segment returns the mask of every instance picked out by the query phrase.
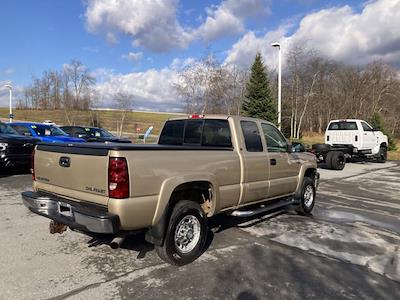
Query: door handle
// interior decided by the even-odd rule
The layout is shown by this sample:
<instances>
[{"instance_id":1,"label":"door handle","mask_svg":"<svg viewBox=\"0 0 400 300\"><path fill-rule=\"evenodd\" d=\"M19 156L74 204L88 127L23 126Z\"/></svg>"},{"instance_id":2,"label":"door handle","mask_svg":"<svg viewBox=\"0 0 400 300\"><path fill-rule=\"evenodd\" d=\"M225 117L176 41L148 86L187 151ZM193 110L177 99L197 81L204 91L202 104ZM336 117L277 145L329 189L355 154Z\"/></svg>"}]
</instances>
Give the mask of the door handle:
<instances>
[{"instance_id":1,"label":"door handle","mask_svg":"<svg viewBox=\"0 0 400 300\"><path fill-rule=\"evenodd\" d=\"M276 159L270 159L270 165L276 165L277 163Z\"/></svg>"}]
</instances>

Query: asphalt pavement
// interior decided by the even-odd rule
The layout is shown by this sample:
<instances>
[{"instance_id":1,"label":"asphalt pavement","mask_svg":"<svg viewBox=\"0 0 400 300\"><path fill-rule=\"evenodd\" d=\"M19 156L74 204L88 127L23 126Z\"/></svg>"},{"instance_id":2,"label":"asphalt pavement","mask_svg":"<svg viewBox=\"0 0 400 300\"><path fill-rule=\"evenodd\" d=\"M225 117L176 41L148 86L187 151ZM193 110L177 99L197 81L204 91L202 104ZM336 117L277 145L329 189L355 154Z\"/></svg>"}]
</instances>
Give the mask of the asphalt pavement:
<instances>
[{"instance_id":1,"label":"asphalt pavement","mask_svg":"<svg viewBox=\"0 0 400 300\"><path fill-rule=\"evenodd\" d=\"M311 217L299 216L289 209L240 222L235 218L219 217L212 220L213 227L207 251L193 263L179 268L163 263L157 256L152 246L144 241L143 235L129 238L120 249L112 250L105 239L99 240L69 230L63 234L50 235L48 228L49 221L30 212L23 206L19 192L30 189L31 183L30 175L22 174L10 176L0 174L0 299L209 299L213 298L228 299L400 299L400 162L379 163L349 163L342 172L320 169L321 179L316 206Z\"/></svg>"}]
</instances>

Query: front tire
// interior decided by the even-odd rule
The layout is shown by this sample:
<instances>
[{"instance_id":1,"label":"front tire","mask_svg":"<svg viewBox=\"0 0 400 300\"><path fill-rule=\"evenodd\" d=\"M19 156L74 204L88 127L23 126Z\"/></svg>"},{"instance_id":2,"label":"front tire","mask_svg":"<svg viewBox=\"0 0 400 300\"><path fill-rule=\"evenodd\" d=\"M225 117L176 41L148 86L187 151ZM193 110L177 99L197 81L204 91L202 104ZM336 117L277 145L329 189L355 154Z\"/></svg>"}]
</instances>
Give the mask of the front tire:
<instances>
[{"instance_id":1,"label":"front tire","mask_svg":"<svg viewBox=\"0 0 400 300\"><path fill-rule=\"evenodd\" d=\"M380 149L378 155L377 162L381 163L385 163L387 159L387 148L385 147L380 147Z\"/></svg>"},{"instance_id":2,"label":"front tire","mask_svg":"<svg viewBox=\"0 0 400 300\"><path fill-rule=\"evenodd\" d=\"M208 231L207 218L204 212L199 204L191 201L183 200L178 202L173 209L169 222L163 245L161 246L155 246L156 252L162 260L173 265L181 266L192 262L200 256L203 252L205 245Z\"/></svg>"},{"instance_id":3,"label":"front tire","mask_svg":"<svg viewBox=\"0 0 400 300\"><path fill-rule=\"evenodd\" d=\"M295 209L298 214L303 215L310 215L312 211L315 204L316 192L315 184L313 179L309 177L305 177L302 184L301 193L298 199L299 203L297 205Z\"/></svg>"}]
</instances>

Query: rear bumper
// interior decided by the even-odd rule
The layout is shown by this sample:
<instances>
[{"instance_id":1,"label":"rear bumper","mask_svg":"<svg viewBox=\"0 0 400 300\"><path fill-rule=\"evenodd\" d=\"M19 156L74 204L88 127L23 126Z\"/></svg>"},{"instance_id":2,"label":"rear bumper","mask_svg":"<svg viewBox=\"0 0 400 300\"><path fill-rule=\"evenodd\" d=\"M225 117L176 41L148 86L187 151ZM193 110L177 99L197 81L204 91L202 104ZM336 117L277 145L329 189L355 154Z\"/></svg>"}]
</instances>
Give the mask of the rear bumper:
<instances>
[{"instance_id":1,"label":"rear bumper","mask_svg":"<svg viewBox=\"0 0 400 300\"><path fill-rule=\"evenodd\" d=\"M86 232L108 234L114 234L120 232L119 225L119 216L108 213L106 209L93 204L80 203L68 200L57 196L36 192L28 191L21 193L24 205L29 208L32 212L68 226L74 229Z\"/></svg>"}]
</instances>

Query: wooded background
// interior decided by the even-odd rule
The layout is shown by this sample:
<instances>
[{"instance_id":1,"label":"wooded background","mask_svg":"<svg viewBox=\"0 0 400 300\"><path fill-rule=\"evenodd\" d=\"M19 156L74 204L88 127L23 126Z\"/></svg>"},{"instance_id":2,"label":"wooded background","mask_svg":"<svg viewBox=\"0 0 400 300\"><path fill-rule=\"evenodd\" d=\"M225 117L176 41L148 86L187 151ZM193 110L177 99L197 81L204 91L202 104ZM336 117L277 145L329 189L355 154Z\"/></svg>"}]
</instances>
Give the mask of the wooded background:
<instances>
[{"instance_id":1,"label":"wooded background","mask_svg":"<svg viewBox=\"0 0 400 300\"><path fill-rule=\"evenodd\" d=\"M381 61L374 61L367 65L359 66L340 63L321 56L316 51L295 47L286 56L284 60L282 80L282 127L287 137L300 138L303 132L323 132L331 119L355 118L369 120L376 114L381 115L389 132L396 137L400 137L400 70ZM244 70L218 62L211 53L204 58L194 61L179 72L179 79L175 84L178 100L185 102L185 112L207 114L213 113L234 114L241 114L243 101L249 76L249 70ZM45 109L60 109L64 111L69 123L73 123L70 111L87 110L95 106L99 98L95 91L96 80L81 62L74 60L60 71L50 70L43 73L42 77L33 79L31 85L25 88L22 96L18 101L18 108ZM125 112L134 107L134 96L125 94L117 94L115 98L116 106ZM277 73L266 69L269 80L269 86L276 104L277 86ZM126 115L121 113L121 133Z\"/></svg>"}]
</instances>

